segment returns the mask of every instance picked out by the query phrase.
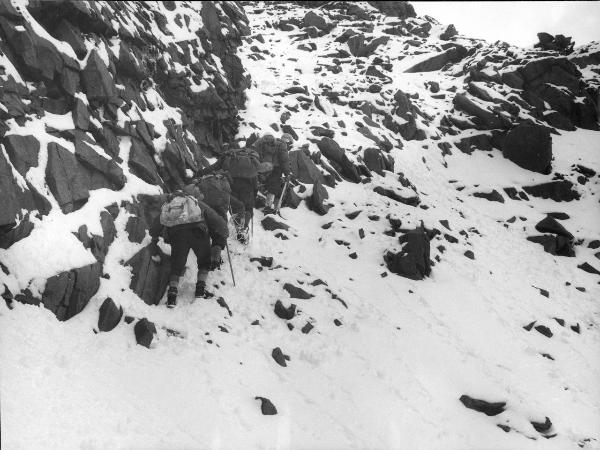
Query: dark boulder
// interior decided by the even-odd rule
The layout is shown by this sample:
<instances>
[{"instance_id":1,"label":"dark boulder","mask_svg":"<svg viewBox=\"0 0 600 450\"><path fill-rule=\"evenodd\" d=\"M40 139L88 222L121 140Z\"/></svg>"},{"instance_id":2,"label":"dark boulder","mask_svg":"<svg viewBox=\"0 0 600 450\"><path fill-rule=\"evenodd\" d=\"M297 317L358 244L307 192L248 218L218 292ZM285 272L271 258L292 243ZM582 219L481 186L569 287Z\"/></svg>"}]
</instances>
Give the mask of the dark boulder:
<instances>
[{"instance_id":1,"label":"dark boulder","mask_svg":"<svg viewBox=\"0 0 600 450\"><path fill-rule=\"evenodd\" d=\"M48 143L48 162L46 170L46 180L50 190L56 199L64 214L80 209L86 203L89 197L89 174L82 168L73 154L63 147L54 142Z\"/></svg>"},{"instance_id":2,"label":"dark boulder","mask_svg":"<svg viewBox=\"0 0 600 450\"><path fill-rule=\"evenodd\" d=\"M90 124L90 113L88 108L86 104L79 97L74 99L75 101L72 113L73 122L76 128L81 130L88 131Z\"/></svg>"},{"instance_id":3,"label":"dark boulder","mask_svg":"<svg viewBox=\"0 0 600 450\"><path fill-rule=\"evenodd\" d=\"M15 224L18 218L22 218L22 212L24 209L30 211L37 210L42 214L47 214L51 208L50 204L43 195L42 197L28 181L25 190L21 187L13 175L12 168L8 160L0 152L0 189L2 206L0 208L0 230L7 231L5 227L12 228Z\"/></svg>"},{"instance_id":4,"label":"dark boulder","mask_svg":"<svg viewBox=\"0 0 600 450\"><path fill-rule=\"evenodd\" d=\"M24 177L30 168L38 166L38 158L40 147L39 141L33 136L25 136L9 134L5 136L2 142L7 152L11 162L20 175Z\"/></svg>"},{"instance_id":5,"label":"dark boulder","mask_svg":"<svg viewBox=\"0 0 600 450\"><path fill-rule=\"evenodd\" d=\"M373 39L368 43L365 42L365 34L356 34L348 39L347 43L351 54L356 57L367 57L371 56L380 45L384 45L388 42L389 38L388 36L383 36Z\"/></svg>"},{"instance_id":6,"label":"dark boulder","mask_svg":"<svg viewBox=\"0 0 600 450\"><path fill-rule=\"evenodd\" d=\"M576 255L573 246L573 240L564 236L556 235L542 235L540 236L528 236L526 240L543 245L544 250L552 255L572 257Z\"/></svg>"},{"instance_id":7,"label":"dark boulder","mask_svg":"<svg viewBox=\"0 0 600 450\"><path fill-rule=\"evenodd\" d=\"M440 34L440 39L446 41L451 39L458 34L457 30L453 24L449 24L451 25L448 25L444 32Z\"/></svg>"},{"instance_id":8,"label":"dark boulder","mask_svg":"<svg viewBox=\"0 0 600 450\"><path fill-rule=\"evenodd\" d=\"M278 221L273 217L271 215L267 215L261 222L261 224L265 230L270 231L281 230L285 230L285 231L289 230L289 226L286 224Z\"/></svg>"},{"instance_id":9,"label":"dark boulder","mask_svg":"<svg viewBox=\"0 0 600 450\"><path fill-rule=\"evenodd\" d=\"M117 190L122 189L125 184L125 178L122 169L113 161L102 156L87 143L85 139L77 136L75 140L75 155L79 162L80 162L88 169L99 172L109 181L112 189Z\"/></svg>"},{"instance_id":10,"label":"dark boulder","mask_svg":"<svg viewBox=\"0 0 600 450\"><path fill-rule=\"evenodd\" d=\"M538 39L538 43L534 44L534 48L539 48L546 51L555 51L565 55L572 54L575 43L573 42L571 37L566 37L560 34L555 36L545 32L541 32L537 34Z\"/></svg>"},{"instance_id":11,"label":"dark boulder","mask_svg":"<svg viewBox=\"0 0 600 450\"><path fill-rule=\"evenodd\" d=\"M537 231L544 233L551 233L573 239L574 236L562 225L553 218L547 215L544 219L537 223L535 227Z\"/></svg>"},{"instance_id":12,"label":"dark boulder","mask_svg":"<svg viewBox=\"0 0 600 450\"><path fill-rule=\"evenodd\" d=\"M30 213L27 213L17 225L11 228L10 225L0 226L0 248L7 249L15 243L29 236L35 226L30 220Z\"/></svg>"},{"instance_id":13,"label":"dark boulder","mask_svg":"<svg viewBox=\"0 0 600 450\"><path fill-rule=\"evenodd\" d=\"M552 149L552 142L549 129L536 124L526 122L520 124L509 131L503 143L502 150L504 156L521 167L526 169L548 175L551 171Z\"/></svg>"},{"instance_id":14,"label":"dark boulder","mask_svg":"<svg viewBox=\"0 0 600 450\"><path fill-rule=\"evenodd\" d=\"M292 304L286 308L279 299L274 305L274 311L277 316L282 319L287 320L291 320L296 314L296 305Z\"/></svg>"},{"instance_id":15,"label":"dark boulder","mask_svg":"<svg viewBox=\"0 0 600 450\"><path fill-rule=\"evenodd\" d=\"M110 331L116 327L120 321L122 317L123 313L123 309L120 305L118 308L111 298L106 298L102 304L99 310L98 326L98 330L104 332Z\"/></svg>"},{"instance_id":16,"label":"dark boulder","mask_svg":"<svg viewBox=\"0 0 600 450\"><path fill-rule=\"evenodd\" d=\"M157 333L156 327L154 323L149 321L145 317L136 323L134 327L134 331L136 339L137 344L149 348L152 342L154 337Z\"/></svg>"},{"instance_id":17,"label":"dark boulder","mask_svg":"<svg viewBox=\"0 0 600 450\"><path fill-rule=\"evenodd\" d=\"M416 119L417 111L407 94L400 90L398 90L394 95L395 106L394 113L404 120L400 124L396 122L391 117L386 117L383 123L390 130L400 134L405 140L410 140L415 139L418 131L416 123Z\"/></svg>"},{"instance_id":18,"label":"dark boulder","mask_svg":"<svg viewBox=\"0 0 600 450\"><path fill-rule=\"evenodd\" d=\"M541 334L549 338L550 338L554 335L553 334L549 328L547 326L543 325L538 325L533 328Z\"/></svg>"},{"instance_id":19,"label":"dark boulder","mask_svg":"<svg viewBox=\"0 0 600 450\"><path fill-rule=\"evenodd\" d=\"M584 263L577 266L580 269L588 273L596 275L600 275L600 271L588 263L586 262L584 262Z\"/></svg>"},{"instance_id":20,"label":"dark boulder","mask_svg":"<svg viewBox=\"0 0 600 450\"><path fill-rule=\"evenodd\" d=\"M440 70L449 63L456 63L466 57L468 52L466 48L458 44L454 44L449 48L444 51L424 60L405 70L406 73L428 72Z\"/></svg>"},{"instance_id":21,"label":"dark boulder","mask_svg":"<svg viewBox=\"0 0 600 450\"><path fill-rule=\"evenodd\" d=\"M277 410L276 408L270 400L264 397L260 397L258 396L254 398L261 401L261 411L263 415L275 415L277 414Z\"/></svg>"},{"instance_id":22,"label":"dark boulder","mask_svg":"<svg viewBox=\"0 0 600 450\"><path fill-rule=\"evenodd\" d=\"M459 400L462 402L465 407L481 412L489 416L495 416L503 412L506 406L506 402L497 402L491 403L484 400L478 399L473 398L467 395L462 395Z\"/></svg>"},{"instance_id":23,"label":"dark boulder","mask_svg":"<svg viewBox=\"0 0 600 450\"><path fill-rule=\"evenodd\" d=\"M67 42L73 49L78 59L83 60L88 52L87 48L85 44L85 39L79 28L73 25L67 20L63 18L54 31L54 37L60 40Z\"/></svg>"},{"instance_id":24,"label":"dark boulder","mask_svg":"<svg viewBox=\"0 0 600 450\"><path fill-rule=\"evenodd\" d=\"M430 241L427 234L423 228L417 228L406 233L399 238L399 242L402 248L399 252L395 253L391 251L386 252L384 256L384 260L388 268L391 272L410 279L416 280L420 280L426 277L431 273L430 256Z\"/></svg>"},{"instance_id":25,"label":"dark boulder","mask_svg":"<svg viewBox=\"0 0 600 450\"><path fill-rule=\"evenodd\" d=\"M483 198L489 201L493 201L503 203L505 202L503 196L495 189L488 193L482 192L475 192L473 195L474 197Z\"/></svg>"},{"instance_id":26,"label":"dark boulder","mask_svg":"<svg viewBox=\"0 0 600 450\"><path fill-rule=\"evenodd\" d=\"M329 32L333 26L324 19L324 18L320 16L313 11L308 11L302 20L303 27L307 28L310 27L314 27L321 31L325 32Z\"/></svg>"},{"instance_id":27,"label":"dark boulder","mask_svg":"<svg viewBox=\"0 0 600 450\"><path fill-rule=\"evenodd\" d=\"M468 114L477 118L481 124L480 128L487 129L494 129L501 128L503 124L502 120L494 113L490 111L478 102L464 94L456 94L453 100L453 103L456 108Z\"/></svg>"},{"instance_id":28,"label":"dark boulder","mask_svg":"<svg viewBox=\"0 0 600 450\"><path fill-rule=\"evenodd\" d=\"M100 283L100 276L102 273L102 264L98 262L93 264L70 270L71 271L61 273L48 279L43 293L41 301L45 307L54 313L59 320L64 321L69 319L83 310L91 298L98 290Z\"/></svg>"},{"instance_id":29,"label":"dark boulder","mask_svg":"<svg viewBox=\"0 0 600 450\"><path fill-rule=\"evenodd\" d=\"M418 16L417 15L412 4L407 1L368 1L369 4L377 9L384 14L389 16L396 17L401 19L405 19Z\"/></svg>"},{"instance_id":30,"label":"dark boulder","mask_svg":"<svg viewBox=\"0 0 600 450\"><path fill-rule=\"evenodd\" d=\"M314 325L309 322L308 322L302 327L301 332L304 334L308 334L314 327Z\"/></svg>"},{"instance_id":31,"label":"dark boulder","mask_svg":"<svg viewBox=\"0 0 600 450\"><path fill-rule=\"evenodd\" d=\"M87 96L90 101L96 102L100 105L105 105L112 101L114 102L117 97L117 91L112 77L106 65L95 48L89 56L85 67L81 74L82 85Z\"/></svg>"},{"instance_id":32,"label":"dark boulder","mask_svg":"<svg viewBox=\"0 0 600 450\"><path fill-rule=\"evenodd\" d=\"M126 264L132 267L133 275L131 281L130 288L149 305L157 305L163 297L167 287L171 265L169 256L165 254L158 248L151 245L148 245L135 254Z\"/></svg>"},{"instance_id":33,"label":"dark boulder","mask_svg":"<svg viewBox=\"0 0 600 450\"><path fill-rule=\"evenodd\" d=\"M489 134L478 134L470 136L461 139L457 142L455 144L463 153L470 154L475 150L491 151L493 148L491 137Z\"/></svg>"},{"instance_id":34,"label":"dark boulder","mask_svg":"<svg viewBox=\"0 0 600 450\"><path fill-rule=\"evenodd\" d=\"M320 141L317 142L317 146L324 156L331 160L335 162L340 163L345 155L344 151L335 140L327 137L323 137Z\"/></svg>"},{"instance_id":35,"label":"dark boulder","mask_svg":"<svg viewBox=\"0 0 600 450\"><path fill-rule=\"evenodd\" d=\"M132 173L148 183L158 185L162 185L162 180L157 171L156 164L152 158L148 149L142 142L141 140L131 137L131 147L129 157L129 167Z\"/></svg>"},{"instance_id":36,"label":"dark boulder","mask_svg":"<svg viewBox=\"0 0 600 450\"><path fill-rule=\"evenodd\" d=\"M293 285L289 283L285 283L283 287L283 289L287 291L291 298L304 299L309 299L314 297L314 295L309 293L305 291L301 288Z\"/></svg>"},{"instance_id":37,"label":"dark boulder","mask_svg":"<svg viewBox=\"0 0 600 450\"><path fill-rule=\"evenodd\" d=\"M557 180L530 186L524 186L523 189L526 193L536 197L547 199L551 199L558 202L563 201L567 201L577 200L580 198L580 194L575 190L572 182L567 180Z\"/></svg>"},{"instance_id":38,"label":"dark boulder","mask_svg":"<svg viewBox=\"0 0 600 450\"><path fill-rule=\"evenodd\" d=\"M373 191L392 200L411 206L415 207L420 204L420 200L417 195L409 197L404 197L395 191L391 189L384 188L381 186L376 186Z\"/></svg>"},{"instance_id":39,"label":"dark boulder","mask_svg":"<svg viewBox=\"0 0 600 450\"><path fill-rule=\"evenodd\" d=\"M383 176L384 174L383 170L389 170L388 168L389 162L387 161L385 156L380 149L371 147L364 150L363 159L368 169L379 174Z\"/></svg>"},{"instance_id":40,"label":"dark boulder","mask_svg":"<svg viewBox=\"0 0 600 450\"><path fill-rule=\"evenodd\" d=\"M295 150L289 152L290 166L295 176L300 182L313 184L319 182L324 184L324 176L315 164L303 150Z\"/></svg>"},{"instance_id":41,"label":"dark boulder","mask_svg":"<svg viewBox=\"0 0 600 450\"><path fill-rule=\"evenodd\" d=\"M77 61L58 50L52 42L40 36L32 27L28 21L24 21L20 24L13 23L0 15L0 28L4 33L3 39L10 47L14 56L14 66L22 73L26 73L29 79L37 81L42 81L60 93L72 96L79 90L79 65Z\"/></svg>"},{"instance_id":42,"label":"dark boulder","mask_svg":"<svg viewBox=\"0 0 600 450\"><path fill-rule=\"evenodd\" d=\"M545 417L545 421L544 422L540 422L532 421L530 422L536 431L540 432L541 433L547 433L552 427L552 423L549 417Z\"/></svg>"},{"instance_id":43,"label":"dark boulder","mask_svg":"<svg viewBox=\"0 0 600 450\"><path fill-rule=\"evenodd\" d=\"M361 179L356 166L347 156L345 152L334 139L324 137L319 141L317 143L318 147L324 156L329 160L336 170L344 176L347 180L355 183L359 183ZM367 127L361 127L358 131L364 130Z\"/></svg>"},{"instance_id":44,"label":"dark boulder","mask_svg":"<svg viewBox=\"0 0 600 450\"><path fill-rule=\"evenodd\" d=\"M316 183L313 187L313 192L308 202L310 209L314 211L320 215L325 215L329 210L331 206L327 202L329 195L325 187L320 183Z\"/></svg>"},{"instance_id":45,"label":"dark boulder","mask_svg":"<svg viewBox=\"0 0 600 450\"><path fill-rule=\"evenodd\" d=\"M518 69L518 73L524 81L523 87L524 91L522 98L535 107L538 112L545 110L544 102L548 103L551 108L578 127L596 130L598 129L598 113L591 97L585 88L585 83L582 83L582 75L573 61L563 56L553 57L535 58ZM561 118L565 125L569 124ZM556 120L557 115L551 116Z\"/></svg>"},{"instance_id":46,"label":"dark boulder","mask_svg":"<svg viewBox=\"0 0 600 450\"><path fill-rule=\"evenodd\" d=\"M262 257L258 257L250 258L251 263L252 262L257 262L263 267L272 267L273 263L273 257L269 257L261 256Z\"/></svg>"},{"instance_id":47,"label":"dark boulder","mask_svg":"<svg viewBox=\"0 0 600 450\"><path fill-rule=\"evenodd\" d=\"M110 213L105 210L100 213L100 219L103 232L103 235L89 234L88 232L87 225L80 226L77 233L74 233L86 249L89 249L97 260L103 263L108 250L116 235L116 229L114 224L114 220Z\"/></svg>"},{"instance_id":48,"label":"dark boulder","mask_svg":"<svg viewBox=\"0 0 600 450\"><path fill-rule=\"evenodd\" d=\"M287 365L286 361L290 361L290 357L287 355L285 355L279 347L275 347L277 348L274 348L271 355L272 357L277 363L278 364L283 367L287 367Z\"/></svg>"}]
</instances>

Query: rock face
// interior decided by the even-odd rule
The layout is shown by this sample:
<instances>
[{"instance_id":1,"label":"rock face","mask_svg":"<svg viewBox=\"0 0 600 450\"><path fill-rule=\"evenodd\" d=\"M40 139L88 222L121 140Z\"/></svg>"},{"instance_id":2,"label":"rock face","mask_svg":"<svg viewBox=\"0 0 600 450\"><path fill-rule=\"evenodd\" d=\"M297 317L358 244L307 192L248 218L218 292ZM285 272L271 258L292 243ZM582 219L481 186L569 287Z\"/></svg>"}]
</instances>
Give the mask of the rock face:
<instances>
[{"instance_id":1,"label":"rock face","mask_svg":"<svg viewBox=\"0 0 600 450\"><path fill-rule=\"evenodd\" d=\"M395 253L391 251L386 252L384 256L384 260L388 268L391 272L410 279L416 280L420 280L426 277L431 273L430 252L430 242L426 232L421 227L403 234L399 239L399 243L403 246L399 252Z\"/></svg>"},{"instance_id":2,"label":"rock face","mask_svg":"<svg viewBox=\"0 0 600 450\"><path fill-rule=\"evenodd\" d=\"M552 149L552 141L550 136L550 132L547 128L531 123L523 123L510 130L506 137L502 149L503 155L521 167L526 169L548 175L551 171Z\"/></svg>"},{"instance_id":3,"label":"rock face","mask_svg":"<svg viewBox=\"0 0 600 450\"><path fill-rule=\"evenodd\" d=\"M136 178L167 191L182 187L206 161L206 156L219 152L223 144L233 139L238 130L238 111L245 103L245 91L250 81L236 52L249 31L246 13L238 2L113 2L103 3L66 0L62 1L31 1L17 8L4 1L0 7L0 145L5 151L0 152L0 245L8 249L33 231L33 217L43 218L54 205L62 214L71 214L86 206L97 221L99 215L103 235L90 233L87 226L72 222L63 235L74 234L98 262L89 266L73 268L48 279L41 300L34 299L30 292L12 293L22 301L41 302L63 321L82 310L97 289L105 258L116 234L114 220L123 208L131 215L126 231L131 242L141 243L152 229L158 206L149 201L121 202L121 190ZM170 265L168 256L144 247L125 256L122 263L132 268L132 289L147 303L156 304L164 293ZM115 306L106 300L98 329L110 328ZM318 178L308 161L303 160L303 170Z\"/></svg>"},{"instance_id":4,"label":"rock face","mask_svg":"<svg viewBox=\"0 0 600 450\"><path fill-rule=\"evenodd\" d=\"M0 227L7 227L11 228L16 224L16 220L21 218L21 211L24 209L31 211L37 210L42 214L47 214L50 209L50 204L35 188L28 183L25 188L19 186L13 174L10 163L6 160L4 155L0 154L0 192L2 195L2 208L0 208Z\"/></svg>"},{"instance_id":5,"label":"rock face","mask_svg":"<svg viewBox=\"0 0 600 450\"><path fill-rule=\"evenodd\" d=\"M537 34L538 39L538 43L534 45L535 48L539 48L543 50L550 51L555 51L565 55L569 54L573 52L574 43L571 37L566 37L560 34L555 36L545 32L541 32Z\"/></svg>"},{"instance_id":6,"label":"rock face","mask_svg":"<svg viewBox=\"0 0 600 450\"><path fill-rule=\"evenodd\" d=\"M513 87L524 90L523 99L534 107L534 112L539 119L544 120L551 119L553 125L568 130L574 126L594 130L598 130L598 112L593 100L588 91L584 88L585 84L581 82L582 75L575 64L565 57L552 57L536 58L513 71L504 72L502 76L504 82ZM555 113L546 114L546 102Z\"/></svg>"}]
</instances>

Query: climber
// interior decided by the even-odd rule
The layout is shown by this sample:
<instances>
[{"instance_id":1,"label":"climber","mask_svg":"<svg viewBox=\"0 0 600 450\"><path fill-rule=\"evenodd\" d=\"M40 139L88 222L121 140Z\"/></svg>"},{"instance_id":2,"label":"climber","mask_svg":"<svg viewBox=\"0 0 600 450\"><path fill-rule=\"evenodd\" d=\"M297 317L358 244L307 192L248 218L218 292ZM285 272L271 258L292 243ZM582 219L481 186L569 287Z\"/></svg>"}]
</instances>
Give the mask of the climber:
<instances>
[{"instance_id":1,"label":"climber","mask_svg":"<svg viewBox=\"0 0 600 450\"><path fill-rule=\"evenodd\" d=\"M209 271L219 268L222 262L221 251L225 248L228 235L227 222L203 201L203 195L196 184L189 184L181 191L166 195L159 195L160 199L163 203L161 210L160 221L164 228L166 240L171 246L171 268L167 298L167 307L172 308L176 306L179 280L185 271L188 256L190 249L194 251L197 261L198 271L195 292L195 298L209 298L215 295L206 290L206 282ZM154 234L152 244L156 247L158 239L158 234Z\"/></svg>"},{"instance_id":2,"label":"climber","mask_svg":"<svg viewBox=\"0 0 600 450\"><path fill-rule=\"evenodd\" d=\"M266 165L270 169L267 173L265 180L265 187L267 192L264 212L266 214L275 212L276 201L282 194L283 183L282 176L284 176L284 182L289 182L291 171L288 152L293 143L293 139L291 135L287 133L283 133L280 139L274 137L268 133L259 138L255 143L255 148L259 155L261 163Z\"/></svg>"},{"instance_id":3,"label":"climber","mask_svg":"<svg viewBox=\"0 0 600 450\"><path fill-rule=\"evenodd\" d=\"M197 185L204 197L204 202L217 212L227 222L230 208L235 211L244 210L244 204L231 194L231 188L232 180L228 172L220 168L193 180L193 183Z\"/></svg>"},{"instance_id":4,"label":"climber","mask_svg":"<svg viewBox=\"0 0 600 450\"><path fill-rule=\"evenodd\" d=\"M216 163L207 168L199 170L199 174L204 174L213 173L220 170L227 174L231 188L231 210L237 233L236 239L244 244L248 242L248 235L249 225L252 219L255 200L258 190L258 171L260 167L260 162L257 154L252 149L244 148L235 148L230 150L228 146L224 146L224 150L219 157Z\"/></svg>"}]
</instances>

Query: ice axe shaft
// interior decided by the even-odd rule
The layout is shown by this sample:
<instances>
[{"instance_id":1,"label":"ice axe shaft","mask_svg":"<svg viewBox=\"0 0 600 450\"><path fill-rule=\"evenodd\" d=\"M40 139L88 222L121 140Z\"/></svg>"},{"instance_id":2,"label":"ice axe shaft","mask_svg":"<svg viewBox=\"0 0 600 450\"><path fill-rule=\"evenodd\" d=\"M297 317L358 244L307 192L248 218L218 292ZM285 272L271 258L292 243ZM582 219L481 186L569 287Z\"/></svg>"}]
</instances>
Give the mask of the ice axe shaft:
<instances>
[{"instance_id":1,"label":"ice axe shaft","mask_svg":"<svg viewBox=\"0 0 600 450\"><path fill-rule=\"evenodd\" d=\"M234 287L236 286L236 285L233 268L232 265L228 244L226 241L226 249L229 263L230 269L231 274Z\"/></svg>"},{"instance_id":2,"label":"ice axe shaft","mask_svg":"<svg viewBox=\"0 0 600 450\"><path fill-rule=\"evenodd\" d=\"M278 214L282 204L287 188L289 184L289 181L286 181L282 190L282 192L278 201L275 209L275 213Z\"/></svg>"}]
</instances>

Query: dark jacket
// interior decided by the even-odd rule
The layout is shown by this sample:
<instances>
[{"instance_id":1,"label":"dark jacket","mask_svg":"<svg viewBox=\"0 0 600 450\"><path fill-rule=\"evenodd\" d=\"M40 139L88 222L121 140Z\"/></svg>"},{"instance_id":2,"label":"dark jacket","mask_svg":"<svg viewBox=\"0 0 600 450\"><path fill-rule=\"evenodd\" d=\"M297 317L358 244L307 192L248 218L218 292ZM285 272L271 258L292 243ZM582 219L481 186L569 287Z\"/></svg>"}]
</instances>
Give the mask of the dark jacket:
<instances>
[{"instance_id":1,"label":"dark jacket","mask_svg":"<svg viewBox=\"0 0 600 450\"><path fill-rule=\"evenodd\" d=\"M194 228L200 228L209 234L211 239L211 245L213 246L217 245L223 249L226 245L227 240L229 233L227 222L214 210L205 203L200 198L195 197L203 211L204 223L200 222L180 225L171 228L165 227L160 224L160 216L157 217L158 226L166 229L167 234L175 233L179 230ZM164 194L157 196L157 198L161 205L168 200L168 194ZM150 233L154 236L158 239L157 234Z\"/></svg>"},{"instance_id":2,"label":"dark jacket","mask_svg":"<svg viewBox=\"0 0 600 450\"><path fill-rule=\"evenodd\" d=\"M239 193L241 186L247 187L250 183L252 186L252 195L256 197L258 190L258 177L250 178L233 178L229 172L224 167L226 158L222 156L217 159L217 161L208 167L199 169L197 172L197 176L202 176L219 171L223 171L228 180L232 189L232 193L236 191ZM286 154L288 168L290 167L289 158ZM240 201L239 195L236 195Z\"/></svg>"},{"instance_id":3,"label":"dark jacket","mask_svg":"<svg viewBox=\"0 0 600 450\"><path fill-rule=\"evenodd\" d=\"M204 168L200 168L197 172L197 178L205 175L214 173L218 171L222 171L227 178L230 185L233 184L233 180L229 172L224 167L226 158L224 156L220 156L215 163L209 166Z\"/></svg>"},{"instance_id":4,"label":"dark jacket","mask_svg":"<svg viewBox=\"0 0 600 450\"><path fill-rule=\"evenodd\" d=\"M279 165L283 174L288 176L291 172L291 166L289 158L289 152L287 148L287 147L284 149L278 149L278 155Z\"/></svg>"}]
</instances>

